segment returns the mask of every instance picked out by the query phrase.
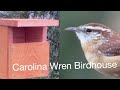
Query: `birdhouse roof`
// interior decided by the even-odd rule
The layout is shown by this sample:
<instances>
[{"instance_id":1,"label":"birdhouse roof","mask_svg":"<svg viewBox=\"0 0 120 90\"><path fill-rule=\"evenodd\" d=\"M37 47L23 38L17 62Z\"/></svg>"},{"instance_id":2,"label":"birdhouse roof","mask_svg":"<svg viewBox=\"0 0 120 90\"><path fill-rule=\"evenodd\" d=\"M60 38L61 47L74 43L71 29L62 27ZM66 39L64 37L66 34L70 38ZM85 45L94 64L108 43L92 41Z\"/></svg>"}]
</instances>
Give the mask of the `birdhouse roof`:
<instances>
[{"instance_id":1,"label":"birdhouse roof","mask_svg":"<svg viewBox=\"0 0 120 90\"><path fill-rule=\"evenodd\" d=\"M59 20L51 19L0 19L0 25L3 26L16 27L34 27L47 26L59 26Z\"/></svg>"}]
</instances>

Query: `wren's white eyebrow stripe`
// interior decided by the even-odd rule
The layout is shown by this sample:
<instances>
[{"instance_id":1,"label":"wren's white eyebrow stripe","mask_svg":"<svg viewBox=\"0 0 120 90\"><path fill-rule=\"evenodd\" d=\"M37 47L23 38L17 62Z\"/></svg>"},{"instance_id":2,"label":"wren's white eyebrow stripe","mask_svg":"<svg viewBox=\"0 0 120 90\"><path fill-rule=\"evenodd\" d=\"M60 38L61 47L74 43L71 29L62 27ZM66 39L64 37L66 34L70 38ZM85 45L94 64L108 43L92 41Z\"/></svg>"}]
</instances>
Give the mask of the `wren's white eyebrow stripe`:
<instances>
[{"instance_id":1,"label":"wren's white eyebrow stripe","mask_svg":"<svg viewBox=\"0 0 120 90\"><path fill-rule=\"evenodd\" d=\"M110 32L110 29L103 28L98 26L95 27L91 26L79 26L80 29L88 29L99 30L106 31Z\"/></svg>"}]
</instances>

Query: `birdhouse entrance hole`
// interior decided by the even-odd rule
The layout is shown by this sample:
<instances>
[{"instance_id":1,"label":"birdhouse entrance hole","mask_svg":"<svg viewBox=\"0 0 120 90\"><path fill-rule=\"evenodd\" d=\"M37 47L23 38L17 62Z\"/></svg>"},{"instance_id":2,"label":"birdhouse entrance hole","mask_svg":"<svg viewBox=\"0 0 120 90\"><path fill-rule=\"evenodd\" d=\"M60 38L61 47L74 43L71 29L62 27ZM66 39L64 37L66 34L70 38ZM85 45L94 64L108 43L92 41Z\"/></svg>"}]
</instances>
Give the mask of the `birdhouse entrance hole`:
<instances>
[{"instance_id":1,"label":"birdhouse entrance hole","mask_svg":"<svg viewBox=\"0 0 120 90\"><path fill-rule=\"evenodd\" d=\"M18 27L20 28L13 27L11 30L10 37L12 41L10 42L15 43L24 43L37 42L41 42L46 41L47 35L47 28L45 27Z\"/></svg>"}]
</instances>

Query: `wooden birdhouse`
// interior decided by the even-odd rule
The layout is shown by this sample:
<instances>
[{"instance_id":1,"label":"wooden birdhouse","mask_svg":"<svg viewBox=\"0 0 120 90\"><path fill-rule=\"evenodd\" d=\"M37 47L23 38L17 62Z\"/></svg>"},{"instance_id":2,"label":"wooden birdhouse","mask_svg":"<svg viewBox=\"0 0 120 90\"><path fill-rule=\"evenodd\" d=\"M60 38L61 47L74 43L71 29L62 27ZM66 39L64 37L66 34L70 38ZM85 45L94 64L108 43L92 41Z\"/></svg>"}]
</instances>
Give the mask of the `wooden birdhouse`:
<instances>
[{"instance_id":1,"label":"wooden birdhouse","mask_svg":"<svg viewBox=\"0 0 120 90\"><path fill-rule=\"evenodd\" d=\"M59 21L58 20L44 19L0 19L0 78L15 79L31 78L36 77L44 76L48 76L49 72L49 50L50 44L49 46L49 41L47 41L47 32L48 26L57 26L59 25Z\"/></svg>"}]
</instances>

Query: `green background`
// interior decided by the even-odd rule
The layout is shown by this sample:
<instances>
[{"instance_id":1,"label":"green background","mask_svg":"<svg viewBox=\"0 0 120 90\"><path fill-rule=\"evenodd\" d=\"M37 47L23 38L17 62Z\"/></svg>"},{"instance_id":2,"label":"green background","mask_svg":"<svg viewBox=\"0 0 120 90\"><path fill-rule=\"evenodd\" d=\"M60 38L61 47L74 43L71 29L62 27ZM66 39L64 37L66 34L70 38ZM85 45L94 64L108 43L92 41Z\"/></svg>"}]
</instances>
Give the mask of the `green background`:
<instances>
[{"instance_id":1,"label":"green background","mask_svg":"<svg viewBox=\"0 0 120 90\"><path fill-rule=\"evenodd\" d=\"M72 64L76 61L79 62L83 61L81 62L87 63L87 60L86 60L80 44L80 42L77 38L74 32L66 31L64 29L71 26L77 26L88 23L92 22L101 23L106 25L110 27L114 27L113 23L109 22L112 20L114 21L114 17L117 21L117 15L120 14L120 12L101 11L61 11L60 14L60 29L61 27L60 36L60 58L59 63L64 64ZM74 68L72 69L64 70L60 70L60 79L107 79L108 77L102 75L93 69L83 69L75 70Z\"/></svg>"}]
</instances>

